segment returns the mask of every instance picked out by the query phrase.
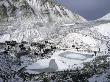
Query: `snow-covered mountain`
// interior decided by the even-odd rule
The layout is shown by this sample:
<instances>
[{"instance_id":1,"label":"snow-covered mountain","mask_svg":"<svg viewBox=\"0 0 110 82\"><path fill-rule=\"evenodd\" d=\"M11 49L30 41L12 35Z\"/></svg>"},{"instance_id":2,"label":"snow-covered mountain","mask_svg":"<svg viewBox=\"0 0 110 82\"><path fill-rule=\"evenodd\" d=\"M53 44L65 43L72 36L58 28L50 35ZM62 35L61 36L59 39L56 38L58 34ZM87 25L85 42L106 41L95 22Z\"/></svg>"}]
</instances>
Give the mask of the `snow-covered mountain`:
<instances>
[{"instance_id":1,"label":"snow-covered mountain","mask_svg":"<svg viewBox=\"0 0 110 82\"><path fill-rule=\"evenodd\" d=\"M7 40L14 40L18 42L25 41L36 41L44 39L47 39L51 37L49 36L50 34L52 38L53 36L54 38L56 33L52 32L58 29L57 28L64 24L71 24L85 22L86 20L82 17L78 15L75 13L73 13L67 9L60 5L55 2L53 1L55 0L16 0L18 1L12 0L4 0L0 1L0 10L1 10L0 14L1 18L0 27L1 27L0 31L1 33L0 38L0 42L3 42Z\"/></svg>"},{"instance_id":2,"label":"snow-covered mountain","mask_svg":"<svg viewBox=\"0 0 110 82\"><path fill-rule=\"evenodd\" d=\"M106 36L110 37L110 30L109 26L110 28L110 23L106 23L108 24L102 24L98 26L93 27L96 29L97 29L98 32L105 36Z\"/></svg>"},{"instance_id":3,"label":"snow-covered mountain","mask_svg":"<svg viewBox=\"0 0 110 82\"><path fill-rule=\"evenodd\" d=\"M100 20L110 20L110 13L108 13L108 14L99 19Z\"/></svg>"},{"instance_id":4,"label":"snow-covered mountain","mask_svg":"<svg viewBox=\"0 0 110 82\"><path fill-rule=\"evenodd\" d=\"M50 0L20 0L16 1L12 0L3 0L0 2L1 7L0 7L2 12L1 15L0 30L0 42L10 41L12 40L16 41L20 43L22 41L32 42L36 42L40 40L49 40L53 41L58 45L62 46L64 48L71 48L74 44L74 46L82 49L93 50L97 48L102 47L101 44L105 45L107 43L100 43L103 41L108 41L108 36L104 35L103 33L109 33L107 32L110 30L106 30L104 31L103 28L102 26L100 29L100 25L104 24L105 26L106 21L94 21L88 22L82 17L72 12L60 5L55 2L56 1ZM6 11L3 10L5 7ZM104 48L105 51L106 47L106 45ZM103 30L104 32L103 32L99 32ZM108 24L108 21L107 22ZM96 29L97 28L99 29Z\"/></svg>"},{"instance_id":5,"label":"snow-covered mountain","mask_svg":"<svg viewBox=\"0 0 110 82\"><path fill-rule=\"evenodd\" d=\"M107 14L101 18L95 21L104 21L102 22L107 21L109 21L107 23L103 23L95 26L94 27L93 29L97 30L98 33L102 34L102 35L110 38L110 27L109 29L110 25L110 13Z\"/></svg>"},{"instance_id":6,"label":"snow-covered mountain","mask_svg":"<svg viewBox=\"0 0 110 82\"><path fill-rule=\"evenodd\" d=\"M76 22L85 20L85 19L78 15L74 13L74 15L72 12L60 5L55 2L53 1L55 0L16 0L18 1L12 0L4 0L0 2L1 4L0 3L1 7L0 8L2 12L1 11L1 16L10 17L14 17L27 16L35 15L35 17L41 19L46 22L47 21L53 21L57 20L58 22L58 20L62 21L66 21L66 22L71 20L72 22L74 21ZM2 10L5 9L7 10Z\"/></svg>"}]
</instances>

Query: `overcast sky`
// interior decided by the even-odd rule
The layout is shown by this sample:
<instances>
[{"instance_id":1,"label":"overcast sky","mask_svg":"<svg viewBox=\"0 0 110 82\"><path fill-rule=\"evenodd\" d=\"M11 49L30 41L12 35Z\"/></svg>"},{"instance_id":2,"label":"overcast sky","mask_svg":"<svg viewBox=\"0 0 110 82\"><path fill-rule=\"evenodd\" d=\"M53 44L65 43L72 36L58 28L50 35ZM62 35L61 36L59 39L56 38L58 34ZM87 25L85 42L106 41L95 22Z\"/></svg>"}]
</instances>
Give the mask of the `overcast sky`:
<instances>
[{"instance_id":1,"label":"overcast sky","mask_svg":"<svg viewBox=\"0 0 110 82\"><path fill-rule=\"evenodd\" d=\"M57 0L58 2L62 4L69 9L74 12L74 11L78 13L80 15L84 17L88 20L94 20L103 16L110 12L110 0Z\"/></svg>"}]
</instances>

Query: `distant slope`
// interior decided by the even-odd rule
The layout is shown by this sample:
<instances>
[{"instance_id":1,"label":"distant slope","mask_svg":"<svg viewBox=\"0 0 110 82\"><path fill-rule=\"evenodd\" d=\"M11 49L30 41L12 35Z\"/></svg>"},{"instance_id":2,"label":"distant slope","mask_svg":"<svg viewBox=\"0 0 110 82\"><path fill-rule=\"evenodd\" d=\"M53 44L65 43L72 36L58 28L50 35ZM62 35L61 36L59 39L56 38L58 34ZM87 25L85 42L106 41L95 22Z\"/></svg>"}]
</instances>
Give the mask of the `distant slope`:
<instances>
[{"instance_id":1,"label":"distant slope","mask_svg":"<svg viewBox=\"0 0 110 82\"><path fill-rule=\"evenodd\" d=\"M110 13L108 13L108 14L99 19L100 20L110 20Z\"/></svg>"},{"instance_id":2,"label":"distant slope","mask_svg":"<svg viewBox=\"0 0 110 82\"><path fill-rule=\"evenodd\" d=\"M110 38L110 23L106 24L102 24L98 26L94 27L95 28L99 31L98 32L105 36L109 36Z\"/></svg>"},{"instance_id":3,"label":"distant slope","mask_svg":"<svg viewBox=\"0 0 110 82\"><path fill-rule=\"evenodd\" d=\"M110 13L108 13L108 14L97 20L98 21L103 21L101 22L108 21L108 23L103 23L96 26L94 26L94 30L95 29L104 36L109 37L110 39Z\"/></svg>"}]
</instances>

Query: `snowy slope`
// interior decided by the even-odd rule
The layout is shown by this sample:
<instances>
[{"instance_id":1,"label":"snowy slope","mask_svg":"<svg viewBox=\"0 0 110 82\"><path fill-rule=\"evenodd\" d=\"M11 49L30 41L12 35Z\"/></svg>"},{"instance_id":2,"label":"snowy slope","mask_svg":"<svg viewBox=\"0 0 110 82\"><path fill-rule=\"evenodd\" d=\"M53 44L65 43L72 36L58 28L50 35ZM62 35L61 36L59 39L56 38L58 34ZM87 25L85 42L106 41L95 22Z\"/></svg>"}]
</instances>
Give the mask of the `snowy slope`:
<instances>
[{"instance_id":1,"label":"snowy slope","mask_svg":"<svg viewBox=\"0 0 110 82\"><path fill-rule=\"evenodd\" d=\"M110 38L110 23L106 24L102 24L98 26L93 27L96 29L97 29L98 32L105 36L109 36Z\"/></svg>"},{"instance_id":2,"label":"snowy slope","mask_svg":"<svg viewBox=\"0 0 110 82\"><path fill-rule=\"evenodd\" d=\"M100 21L105 22L109 22L107 23L103 23L95 26L94 25L92 29L96 30L96 31L104 36L109 37L110 35L110 27L109 29L110 25L110 13L107 14L99 19L97 20L96 21L96 22Z\"/></svg>"},{"instance_id":3,"label":"snowy slope","mask_svg":"<svg viewBox=\"0 0 110 82\"><path fill-rule=\"evenodd\" d=\"M108 13L108 14L99 19L100 20L110 20L110 13Z\"/></svg>"},{"instance_id":4,"label":"snowy slope","mask_svg":"<svg viewBox=\"0 0 110 82\"><path fill-rule=\"evenodd\" d=\"M93 26L92 30L93 28L95 32L96 29L97 32L104 36L106 41L107 41L107 38L109 41L110 35L110 27L109 29L110 25L110 13L108 13L108 14L97 20L95 21L100 21L105 22L107 23L103 23L96 26Z\"/></svg>"},{"instance_id":5,"label":"snowy slope","mask_svg":"<svg viewBox=\"0 0 110 82\"><path fill-rule=\"evenodd\" d=\"M45 19L43 18L47 19L48 16L48 20L51 21L58 21L56 22L60 21L64 21L67 22L67 20L70 24L71 20L73 22L78 21L76 22L80 21L78 22L85 21L85 19L78 15L74 13L73 13L67 9L60 5L55 3L55 2L52 1L54 0L47 0L49 1L41 0L42 1L38 0L37 1L35 0L27 0L27 1L32 8L34 11L35 9L35 13L38 14L38 11L41 16L41 18Z\"/></svg>"},{"instance_id":6,"label":"snowy slope","mask_svg":"<svg viewBox=\"0 0 110 82\"><path fill-rule=\"evenodd\" d=\"M60 27L61 25L75 23L79 22L79 23L87 21L84 18L74 13L73 13L67 9L62 6L58 4L52 0L47 1L43 0L24 0L14 1L8 0L4 0L0 2L0 9L2 12L1 17L0 28L1 26L0 33L1 31L0 39L1 37L0 42L3 42L7 40L14 40L18 42L24 41L33 42L31 41L36 41L44 39L47 39L51 37L56 37L57 31ZM7 10L5 11L4 12L4 7Z\"/></svg>"},{"instance_id":7,"label":"snowy slope","mask_svg":"<svg viewBox=\"0 0 110 82\"><path fill-rule=\"evenodd\" d=\"M55 2L53 1L55 0L46 0L48 1L44 0L21 0L17 1L9 0L4 0L0 2L1 3L0 6L2 12L1 16L6 14L8 18L9 16L9 18L11 17L15 17L13 18L17 17L26 16L30 16L34 15L36 18L40 18L41 19L45 22L49 21L53 21L58 20L56 21L60 20L58 21L64 21L68 22L66 20L74 22L78 21L80 22L85 20L85 19L78 15L74 13L73 13L67 9L60 5ZM3 10L5 7L6 11Z\"/></svg>"}]
</instances>

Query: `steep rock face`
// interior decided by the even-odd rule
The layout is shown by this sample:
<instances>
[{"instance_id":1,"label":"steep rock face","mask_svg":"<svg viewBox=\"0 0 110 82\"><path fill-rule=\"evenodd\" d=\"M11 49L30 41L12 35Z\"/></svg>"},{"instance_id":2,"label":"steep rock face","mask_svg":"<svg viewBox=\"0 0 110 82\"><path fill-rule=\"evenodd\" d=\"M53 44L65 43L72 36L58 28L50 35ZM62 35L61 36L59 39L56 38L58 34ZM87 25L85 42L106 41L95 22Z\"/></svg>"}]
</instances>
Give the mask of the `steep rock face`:
<instances>
[{"instance_id":1,"label":"steep rock face","mask_svg":"<svg viewBox=\"0 0 110 82\"><path fill-rule=\"evenodd\" d=\"M63 20L67 21L71 22L69 21L74 22L72 21L77 22L81 22L85 20L85 19L78 15L74 13L73 13L67 9L60 5L54 2L56 1L53 0L4 0L0 2L1 3L0 6L0 10L2 11L1 13L2 15L0 16L6 15L4 16L11 17L15 17L26 16L30 16L35 15L35 17L39 18L45 21L45 20L49 21L53 21L57 20L58 22L58 20L62 21Z\"/></svg>"},{"instance_id":2,"label":"steep rock face","mask_svg":"<svg viewBox=\"0 0 110 82\"><path fill-rule=\"evenodd\" d=\"M25 16L32 15L32 13L33 13L31 8L29 7L28 3L24 0L4 0L0 1L1 15L1 20L3 20L5 18L7 18L8 21L12 20L12 17L14 21L14 18L21 17L21 16ZM5 20L6 20L7 19L5 19Z\"/></svg>"},{"instance_id":3,"label":"steep rock face","mask_svg":"<svg viewBox=\"0 0 110 82\"><path fill-rule=\"evenodd\" d=\"M84 22L85 20L84 18L74 13L73 13L67 9L53 1L54 0L3 0L1 1L0 2L0 11L3 11L0 14L1 18L0 27L1 27L0 32L1 32L0 37L0 42L3 42L7 40L14 40L18 42L25 41L31 42L33 41L35 42L39 40L55 38L59 36L58 35L57 32L61 30L62 30L63 27L60 27L65 24L78 23Z\"/></svg>"},{"instance_id":4,"label":"steep rock face","mask_svg":"<svg viewBox=\"0 0 110 82\"><path fill-rule=\"evenodd\" d=\"M28 2L31 7L32 8L36 11L34 12L38 14L36 15L43 17L41 18L49 19L47 20L51 22L52 21L58 21L56 22L61 21L67 22L68 20L69 24L71 22L80 22L85 21L85 19L78 15L74 13L73 13L67 9L60 5L55 3L53 0L29 0L31 1L28 0ZM40 15L38 13L39 11Z\"/></svg>"}]
</instances>

